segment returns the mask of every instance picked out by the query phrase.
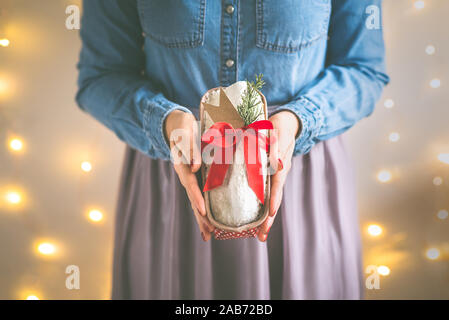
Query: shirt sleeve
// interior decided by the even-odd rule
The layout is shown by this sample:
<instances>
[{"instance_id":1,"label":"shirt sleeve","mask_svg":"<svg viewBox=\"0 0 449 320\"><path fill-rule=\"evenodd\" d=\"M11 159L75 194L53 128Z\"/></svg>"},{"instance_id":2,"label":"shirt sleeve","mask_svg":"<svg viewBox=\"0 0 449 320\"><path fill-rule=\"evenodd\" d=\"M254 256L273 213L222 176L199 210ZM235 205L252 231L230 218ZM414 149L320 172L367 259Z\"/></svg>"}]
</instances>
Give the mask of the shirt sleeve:
<instances>
[{"instance_id":1,"label":"shirt sleeve","mask_svg":"<svg viewBox=\"0 0 449 320\"><path fill-rule=\"evenodd\" d=\"M144 75L145 58L143 50L143 37L137 7L136 0L84 0L82 24L80 32L82 43L79 66L78 90L76 100L80 108L89 113L114 132L123 141L143 153L155 158L170 159L170 151L165 138L163 125L166 118L171 111L178 109L190 113L188 109L166 99Z\"/></svg>"},{"instance_id":2,"label":"shirt sleeve","mask_svg":"<svg viewBox=\"0 0 449 320\"><path fill-rule=\"evenodd\" d=\"M361 119L368 116L372 113L385 85L390 81L385 72L385 59L383 35L381 20L381 0L333 0L330 24L326 67L321 74L299 92L296 98L288 103L277 108L276 112L283 110L289 110L296 114L302 123L302 131L296 139L294 154L307 154L317 142L331 138L345 132Z\"/></svg>"}]
</instances>

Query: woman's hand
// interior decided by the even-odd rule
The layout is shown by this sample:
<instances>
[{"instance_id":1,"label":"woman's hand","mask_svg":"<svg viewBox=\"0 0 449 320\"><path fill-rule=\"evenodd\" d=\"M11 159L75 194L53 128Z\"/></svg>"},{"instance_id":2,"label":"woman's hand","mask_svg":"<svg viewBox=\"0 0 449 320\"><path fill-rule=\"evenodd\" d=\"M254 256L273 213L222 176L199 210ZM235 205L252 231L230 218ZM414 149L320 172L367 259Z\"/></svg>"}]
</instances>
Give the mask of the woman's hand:
<instances>
[{"instance_id":1,"label":"woman's hand","mask_svg":"<svg viewBox=\"0 0 449 320\"><path fill-rule=\"evenodd\" d=\"M198 184L197 178L195 173L201 168L201 153L197 144L198 134L198 129L195 117L191 114L179 110L175 110L170 113L166 119L164 127L166 136L169 142L170 148L174 161L174 168L179 178L181 183L185 188L204 241L210 240L212 232L214 228L206 216L205 202Z\"/></svg>"},{"instance_id":2,"label":"woman's hand","mask_svg":"<svg viewBox=\"0 0 449 320\"><path fill-rule=\"evenodd\" d=\"M272 136L270 148L270 153L269 157L270 165L275 172L271 179L271 185L270 202L269 215L258 230L258 239L261 241L265 241L267 237L281 203L283 194L283 188L286 178L291 166L291 159L293 154L295 142L295 138L302 128L299 120L295 114L289 111L280 111L269 118L273 125Z\"/></svg>"}]
</instances>

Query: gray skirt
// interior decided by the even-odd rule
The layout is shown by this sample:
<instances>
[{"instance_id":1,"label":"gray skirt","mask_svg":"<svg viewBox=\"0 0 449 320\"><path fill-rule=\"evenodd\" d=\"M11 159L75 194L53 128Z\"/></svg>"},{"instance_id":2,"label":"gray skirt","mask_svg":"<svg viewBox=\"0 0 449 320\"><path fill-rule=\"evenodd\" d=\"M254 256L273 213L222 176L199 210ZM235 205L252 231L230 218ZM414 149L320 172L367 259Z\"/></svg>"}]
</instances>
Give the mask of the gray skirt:
<instances>
[{"instance_id":1,"label":"gray skirt","mask_svg":"<svg viewBox=\"0 0 449 320\"><path fill-rule=\"evenodd\" d=\"M363 292L360 240L353 166L345 148L342 136L334 138L317 144L307 155L293 157L292 167L284 187L283 200L266 242L262 243L256 239L214 240L203 242L187 196L170 162L152 159L127 147L121 182L116 219L112 298L117 299L361 299Z\"/></svg>"}]
</instances>

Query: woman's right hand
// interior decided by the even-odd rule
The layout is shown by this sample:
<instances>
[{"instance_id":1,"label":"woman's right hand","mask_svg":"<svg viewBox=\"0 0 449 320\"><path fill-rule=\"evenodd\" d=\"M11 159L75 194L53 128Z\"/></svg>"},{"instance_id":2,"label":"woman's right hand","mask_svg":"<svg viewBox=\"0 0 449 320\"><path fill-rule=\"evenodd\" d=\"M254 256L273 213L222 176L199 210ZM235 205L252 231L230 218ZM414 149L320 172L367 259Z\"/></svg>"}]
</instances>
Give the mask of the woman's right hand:
<instances>
[{"instance_id":1,"label":"woman's right hand","mask_svg":"<svg viewBox=\"0 0 449 320\"><path fill-rule=\"evenodd\" d=\"M164 128L166 137L169 143L174 162L174 168L179 178L187 193L189 199L202 236L203 240L207 241L211 239L211 233L215 229L206 216L205 202L198 184L197 178L195 173L201 168L201 153L198 144L198 128L196 119L192 114L179 110L174 110L166 117Z\"/></svg>"}]
</instances>

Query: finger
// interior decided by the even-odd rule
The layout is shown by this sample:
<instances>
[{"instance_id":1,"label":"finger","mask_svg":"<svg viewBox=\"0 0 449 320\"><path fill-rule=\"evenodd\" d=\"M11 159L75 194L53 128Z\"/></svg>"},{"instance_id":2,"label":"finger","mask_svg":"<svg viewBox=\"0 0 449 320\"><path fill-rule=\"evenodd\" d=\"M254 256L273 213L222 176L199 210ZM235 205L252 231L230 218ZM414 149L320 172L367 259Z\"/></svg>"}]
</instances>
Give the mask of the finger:
<instances>
[{"instance_id":1,"label":"finger","mask_svg":"<svg viewBox=\"0 0 449 320\"><path fill-rule=\"evenodd\" d=\"M258 232L258 236L259 240L263 240L264 236L268 234L273 223L276 215L272 216L268 216L266 220L263 222L261 226L259 226Z\"/></svg>"},{"instance_id":2,"label":"finger","mask_svg":"<svg viewBox=\"0 0 449 320\"><path fill-rule=\"evenodd\" d=\"M216 228L212 225L207 216L200 216L202 222L204 226L209 232L213 232L215 229Z\"/></svg>"},{"instance_id":3,"label":"finger","mask_svg":"<svg viewBox=\"0 0 449 320\"><path fill-rule=\"evenodd\" d=\"M203 223L202 218L202 217L195 208L192 207L194 212L194 213L200 232L202 238L205 242L211 239L211 235L209 230L208 230L206 225Z\"/></svg>"},{"instance_id":4,"label":"finger","mask_svg":"<svg viewBox=\"0 0 449 320\"><path fill-rule=\"evenodd\" d=\"M201 163L202 161L201 157L201 153L199 145L200 141L199 140L197 123L193 121L193 131L191 143L191 151L190 149L192 162L191 165L191 171L194 173L198 171L201 167Z\"/></svg>"},{"instance_id":5,"label":"finger","mask_svg":"<svg viewBox=\"0 0 449 320\"><path fill-rule=\"evenodd\" d=\"M270 146L269 161L272 174L276 173L278 170L278 160L280 156L279 147L279 136L278 129L272 129L270 135Z\"/></svg>"},{"instance_id":6,"label":"finger","mask_svg":"<svg viewBox=\"0 0 449 320\"><path fill-rule=\"evenodd\" d=\"M269 215L274 216L280 205L282 198L282 192L286 177L286 173L283 171L279 171L279 172L272 176L271 182L270 203Z\"/></svg>"},{"instance_id":7,"label":"finger","mask_svg":"<svg viewBox=\"0 0 449 320\"><path fill-rule=\"evenodd\" d=\"M177 163L185 164L190 166L193 162L192 153L193 148L192 143L194 139L191 128L184 128L176 132L178 135L173 138L173 151L176 152L177 159ZM171 133L175 136L175 132ZM181 156L178 154L181 153Z\"/></svg>"},{"instance_id":8,"label":"finger","mask_svg":"<svg viewBox=\"0 0 449 320\"><path fill-rule=\"evenodd\" d=\"M186 190L190 200L192 203L202 216L206 216L205 204L203 196L199 187L196 175L192 173L188 166L184 165L176 165L176 170L180 179L181 183Z\"/></svg>"}]
</instances>

